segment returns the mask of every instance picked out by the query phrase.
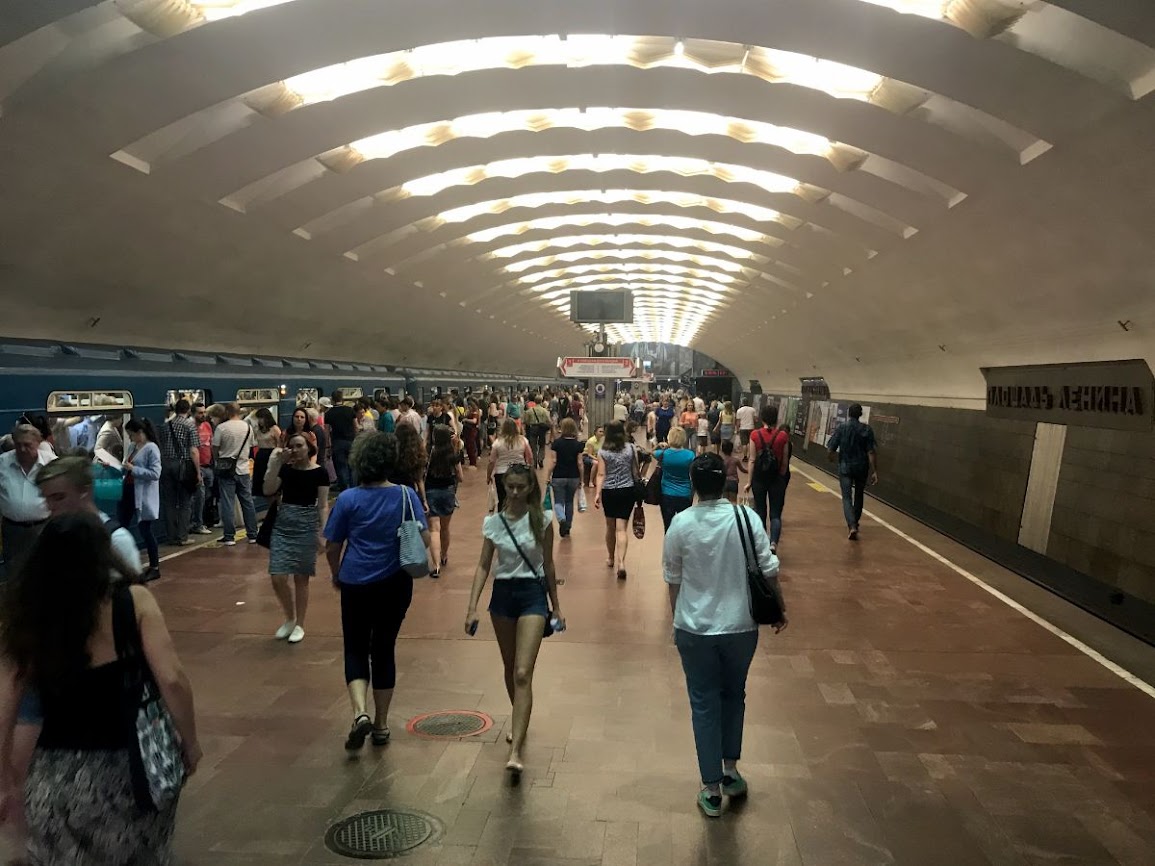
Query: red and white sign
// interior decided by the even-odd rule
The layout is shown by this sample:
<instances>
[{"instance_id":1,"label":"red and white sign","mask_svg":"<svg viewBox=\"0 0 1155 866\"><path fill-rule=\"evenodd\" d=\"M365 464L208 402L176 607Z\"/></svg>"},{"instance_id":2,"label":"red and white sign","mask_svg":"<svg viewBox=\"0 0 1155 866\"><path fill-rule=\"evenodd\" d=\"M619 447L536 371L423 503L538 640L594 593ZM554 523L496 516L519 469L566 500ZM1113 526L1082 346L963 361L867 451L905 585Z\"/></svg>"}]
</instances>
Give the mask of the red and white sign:
<instances>
[{"instance_id":1,"label":"red and white sign","mask_svg":"<svg viewBox=\"0 0 1155 866\"><path fill-rule=\"evenodd\" d=\"M634 359L626 357L567 357L559 360L558 369L562 376L576 378L600 378L623 379L631 378L636 375L637 367Z\"/></svg>"}]
</instances>

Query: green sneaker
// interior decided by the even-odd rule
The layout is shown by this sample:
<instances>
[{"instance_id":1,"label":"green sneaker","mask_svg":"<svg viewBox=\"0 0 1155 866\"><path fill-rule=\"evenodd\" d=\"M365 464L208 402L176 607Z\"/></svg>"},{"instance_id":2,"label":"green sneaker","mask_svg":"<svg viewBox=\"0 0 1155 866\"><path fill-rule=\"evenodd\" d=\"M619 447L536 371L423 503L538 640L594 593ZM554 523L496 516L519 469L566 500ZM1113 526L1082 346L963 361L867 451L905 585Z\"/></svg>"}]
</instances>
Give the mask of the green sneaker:
<instances>
[{"instance_id":1,"label":"green sneaker","mask_svg":"<svg viewBox=\"0 0 1155 866\"><path fill-rule=\"evenodd\" d=\"M736 768L734 768L726 773L723 779L721 789L723 794L731 798L738 798L745 797L748 793L748 787L746 782L741 776Z\"/></svg>"},{"instance_id":2,"label":"green sneaker","mask_svg":"<svg viewBox=\"0 0 1155 866\"><path fill-rule=\"evenodd\" d=\"M719 795L711 795L708 789L702 789L699 793L697 800L698 805L706 816L711 817L720 817L722 812L722 797Z\"/></svg>"}]
</instances>

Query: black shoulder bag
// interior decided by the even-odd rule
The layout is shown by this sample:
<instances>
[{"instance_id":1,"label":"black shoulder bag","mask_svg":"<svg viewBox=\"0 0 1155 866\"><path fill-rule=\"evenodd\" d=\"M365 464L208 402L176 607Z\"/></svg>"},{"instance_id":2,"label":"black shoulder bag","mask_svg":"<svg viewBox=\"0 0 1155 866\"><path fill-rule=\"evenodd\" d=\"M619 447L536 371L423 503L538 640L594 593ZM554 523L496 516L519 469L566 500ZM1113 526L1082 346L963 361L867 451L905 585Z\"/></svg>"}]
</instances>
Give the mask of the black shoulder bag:
<instances>
[{"instance_id":1,"label":"black shoulder bag","mask_svg":"<svg viewBox=\"0 0 1155 866\"><path fill-rule=\"evenodd\" d=\"M542 637L550 637L555 633L552 624L553 612L549 607L549 597L548 588L543 574L539 576L536 569L530 562L524 553L503 514L498 515L517 551L525 564L545 591L547 600L547 614Z\"/></svg>"},{"instance_id":2,"label":"black shoulder bag","mask_svg":"<svg viewBox=\"0 0 1155 866\"><path fill-rule=\"evenodd\" d=\"M185 445L181 442L174 429L172 420L168 420L167 425L173 450L178 454L177 460L179 461L176 467L178 482L185 491L191 494L195 491L199 483L200 470L198 465L192 461ZM199 440L199 434L194 434Z\"/></svg>"},{"instance_id":3,"label":"black shoulder bag","mask_svg":"<svg viewBox=\"0 0 1155 866\"><path fill-rule=\"evenodd\" d=\"M234 477L236 472L236 467L241 455L245 452L250 437L252 433L251 425L246 422L248 429L245 437L240 448L234 456L230 457L217 457L214 463L214 470L218 476L226 479L230 479Z\"/></svg>"},{"instance_id":4,"label":"black shoulder bag","mask_svg":"<svg viewBox=\"0 0 1155 866\"><path fill-rule=\"evenodd\" d=\"M776 625L784 620L784 607L778 587L767 580L758 563L753 541L753 532L746 509L733 506L745 557L750 610L751 616L758 625Z\"/></svg>"}]
</instances>

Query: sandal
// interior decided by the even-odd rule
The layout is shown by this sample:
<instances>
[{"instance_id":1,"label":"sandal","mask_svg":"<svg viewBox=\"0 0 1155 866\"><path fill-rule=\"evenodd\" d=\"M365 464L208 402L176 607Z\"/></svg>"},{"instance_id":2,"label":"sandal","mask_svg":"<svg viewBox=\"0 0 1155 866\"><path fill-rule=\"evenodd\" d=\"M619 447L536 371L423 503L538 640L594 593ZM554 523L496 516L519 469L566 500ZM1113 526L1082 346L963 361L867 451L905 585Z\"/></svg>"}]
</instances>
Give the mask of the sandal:
<instances>
[{"instance_id":1,"label":"sandal","mask_svg":"<svg viewBox=\"0 0 1155 866\"><path fill-rule=\"evenodd\" d=\"M448 558L447 555L443 555L440 559L440 567L443 568L447 565Z\"/></svg>"},{"instance_id":2,"label":"sandal","mask_svg":"<svg viewBox=\"0 0 1155 866\"><path fill-rule=\"evenodd\" d=\"M391 732L388 726L381 728L374 726L371 733L371 741L374 746L383 746L389 744Z\"/></svg>"},{"instance_id":3,"label":"sandal","mask_svg":"<svg viewBox=\"0 0 1155 866\"><path fill-rule=\"evenodd\" d=\"M345 743L345 749L349 751L356 751L362 748L372 728L372 723L370 717L366 714L361 714L355 717L354 721Z\"/></svg>"},{"instance_id":4,"label":"sandal","mask_svg":"<svg viewBox=\"0 0 1155 866\"><path fill-rule=\"evenodd\" d=\"M618 569L616 575L618 580L627 580L627 573L625 569Z\"/></svg>"}]
</instances>

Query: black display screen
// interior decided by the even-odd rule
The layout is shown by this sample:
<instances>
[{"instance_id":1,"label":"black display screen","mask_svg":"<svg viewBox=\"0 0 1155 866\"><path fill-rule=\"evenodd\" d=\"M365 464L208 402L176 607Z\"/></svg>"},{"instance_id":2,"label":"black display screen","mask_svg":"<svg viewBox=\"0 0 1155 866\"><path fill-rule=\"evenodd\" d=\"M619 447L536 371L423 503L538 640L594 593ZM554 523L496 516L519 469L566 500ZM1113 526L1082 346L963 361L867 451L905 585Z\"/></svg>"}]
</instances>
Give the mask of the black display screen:
<instances>
[{"instance_id":1,"label":"black display screen","mask_svg":"<svg viewBox=\"0 0 1155 866\"><path fill-rule=\"evenodd\" d=\"M614 290L612 291L571 291L570 296L570 305L571 321L583 324L590 323L633 324L633 310L632 295L631 291Z\"/></svg>"}]
</instances>

